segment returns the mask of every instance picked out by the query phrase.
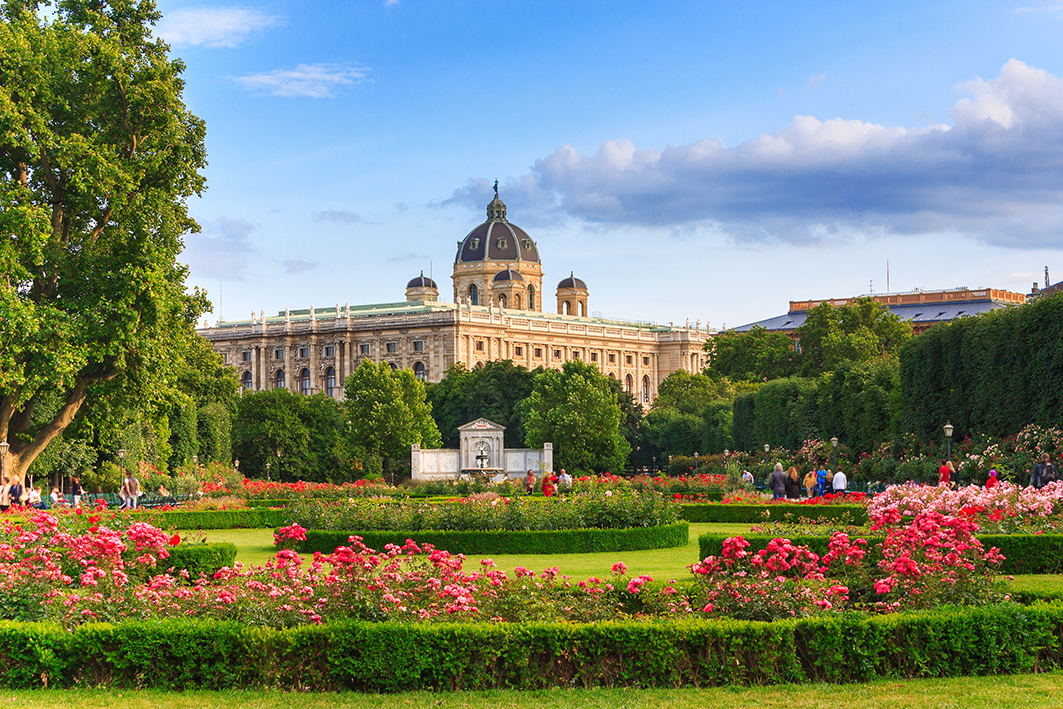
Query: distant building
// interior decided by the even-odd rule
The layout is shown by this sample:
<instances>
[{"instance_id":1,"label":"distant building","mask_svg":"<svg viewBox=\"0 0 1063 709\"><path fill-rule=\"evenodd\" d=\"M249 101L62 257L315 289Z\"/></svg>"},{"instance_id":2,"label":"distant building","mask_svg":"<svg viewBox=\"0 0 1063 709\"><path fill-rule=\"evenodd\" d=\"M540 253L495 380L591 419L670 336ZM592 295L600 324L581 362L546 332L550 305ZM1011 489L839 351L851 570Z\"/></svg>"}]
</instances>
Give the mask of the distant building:
<instances>
[{"instance_id":1,"label":"distant building","mask_svg":"<svg viewBox=\"0 0 1063 709\"><path fill-rule=\"evenodd\" d=\"M929 291L919 290L903 293L878 294L838 299L791 301L786 314L734 328L734 332L744 332L758 326L770 331L779 331L791 334L804 323L809 310L823 303L829 303L836 307L848 305L860 298L871 298L887 306L890 311L902 319L912 323L914 334L920 334L933 325L1014 305L1020 305L1026 302L1026 295L1003 290L985 288L973 290L963 287L950 290Z\"/></svg>"},{"instance_id":2,"label":"distant building","mask_svg":"<svg viewBox=\"0 0 1063 709\"><path fill-rule=\"evenodd\" d=\"M656 396L660 382L675 370L697 373L708 363L702 346L710 335L708 324L665 325L588 316L588 284L571 274L558 283L555 294L557 314L545 313L542 266L536 244L525 231L507 221L506 206L496 195L487 208L488 219L459 241L452 275L455 303L440 302L438 284L422 274L406 284L406 302L283 311L272 317L252 312L250 320L221 323L198 330L237 372L243 392L285 387L304 394L323 392L337 399L343 398L343 380L365 359L411 369L420 380L439 382L450 364L461 363L471 369L489 361L508 359L527 368L559 368L568 360L586 361L618 381L642 403L650 403Z\"/></svg>"}]
</instances>

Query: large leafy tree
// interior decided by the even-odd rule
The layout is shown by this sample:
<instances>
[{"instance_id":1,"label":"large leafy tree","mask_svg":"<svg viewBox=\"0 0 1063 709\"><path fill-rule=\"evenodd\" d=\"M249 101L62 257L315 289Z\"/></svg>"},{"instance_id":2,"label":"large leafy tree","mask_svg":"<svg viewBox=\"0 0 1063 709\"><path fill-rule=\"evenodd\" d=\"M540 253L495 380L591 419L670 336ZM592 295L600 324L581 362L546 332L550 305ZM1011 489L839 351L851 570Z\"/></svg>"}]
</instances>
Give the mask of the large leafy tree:
<instances>
[{"instance_id":1,"label":"large leafy tree","mask_svg":"<svg viewBox=\"0 0 1063 709\"><path fill-rule=\"evenodd\" d=\"M376 363L363 359L358 368L346 379L344 407L348 426L349 440L353 447L369 454L395 459L409 459L411 445L416 443L426 448L438 448L442 444L439 431L431 415L431 404L427 402L424 384L407 369L393 370L387 362Z\"/></svg>"},{"instance_id":2,"label":"large leafy tree","mask_svg":"<svg viewBox=\"0 0 1063 709\"><path fill-rule=\"evenodd\" d=\"M652 405L652 410L663 410L668 409L683 414L699 414L713 401L734 399L734 388L725 378L715 379L701 373L690 374L684 370L677 370L664 379L659 386L658 394Z\"/></svg>"},{"instance_id":3,"label":"large leafy tree","mask_svg":"<svg viewBox=\"0 0 1063 709\"><path fill-rule=\"evenodd\" d=\"M524 423L519 403L530 394L535 373L509 360L486 362L482 367L469 370L460 362L449 367L443 380L427 388L427 395L432 407L432 412L446 447L457 448L459 444L458 426L482 417L506 427L505 446L511 448L519 448L524 438Z\"/></svg>"},{"instance_id":4,"label":"large leafy tree","mask_svg":"<svg viewBox=\"0 0 1063 709\"><path fill-rule=\"evenodd\" d=\"M747 332L724 332L705 343L705 349L712 353L706 372L714 378L725 377L733 381L756 381L761 382L794 375L798 367L799 356L795 350L793 341L785 333L768 331L760 327L753 327Z\"/></svg>"},{"instance_id":5,"label":"large leafy tree","mask_svg":"<svg viewBox=\"0 0 1063 709\"><path fill-rule=\"evenodd\" d=\"M620 433L621 413L618 401L609 383L596 367L577 360L564 363L562 370L545 370L536 375L531 395L523 402L526 433L525 443L530 447L538 447L547 442L552 442L555 450L555 466L573 470L622 471L631 447Z\"/></svg>"},{"instance_id":6,"label":"large leafy tree","mask_svg":"<svg viewBox=\"0 0 1063 709\"><path fill-rule=\"evenodd\" d=\"M20 475L65 428L97 406L152 400L171 383L174 344L193 335L194 320L208 307L203 293L185 293L186 269L176 262L184 234L197 227L187 214L186 200L203 189L204 125L182 104L182 62L168 58L166 44L151 38L151 26L160 18L151 0L7 0L0 11L0 437L12 444L8 470ZM38 405L53 395L60 401L46 421L35 415Z\"/></svg>"},{"instance_id":7,"label":"large leafy tree","mask_svg":"<svg viewBox=\"0 0 1063 709\"><path fill-rule=\"evenodd\" d=\"M861 298L848 305L836 307L829 303L823 303L809 311L805 322L797 330L801 351L801 372L806 376L815 376L824 371L832 371L848 363L870 362L879 358L896 356L902 346L912 335L912 325L889 311L887 307L870 298Z\"/></svg>"}]
</instances>

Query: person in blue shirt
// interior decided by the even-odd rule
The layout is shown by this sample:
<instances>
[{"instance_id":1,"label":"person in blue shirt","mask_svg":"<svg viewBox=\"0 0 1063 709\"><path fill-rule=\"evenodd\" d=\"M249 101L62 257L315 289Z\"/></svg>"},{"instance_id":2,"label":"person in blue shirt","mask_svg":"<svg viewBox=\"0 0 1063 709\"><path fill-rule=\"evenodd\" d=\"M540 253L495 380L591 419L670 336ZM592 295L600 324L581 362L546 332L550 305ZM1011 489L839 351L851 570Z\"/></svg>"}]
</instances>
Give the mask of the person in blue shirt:
<instances>
[{"instance_id":1,"label":"person in blue shirt","mask_svg":"<svg viewBox=\"0 0 1063 709\"><path fill-rule=\"evenodd\" d=\"M817 472L817 496L822 496L826 487L827 475L827 471L821 466Z\"/></svg>"}]
</instances>

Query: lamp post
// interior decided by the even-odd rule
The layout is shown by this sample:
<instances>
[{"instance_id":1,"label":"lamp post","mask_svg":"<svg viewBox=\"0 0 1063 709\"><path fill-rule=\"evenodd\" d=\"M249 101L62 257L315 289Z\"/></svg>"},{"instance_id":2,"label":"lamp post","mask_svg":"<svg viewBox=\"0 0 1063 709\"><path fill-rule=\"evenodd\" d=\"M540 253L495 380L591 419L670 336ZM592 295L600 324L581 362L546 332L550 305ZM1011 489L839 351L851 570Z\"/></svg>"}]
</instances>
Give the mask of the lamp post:
<instances>
[{"instance_id":1,"label":"lamp post","mask_svg":"<svg viewBox=\"0 0 1063 709\"><path fill-rule=\"evenodd\" d=\"M838 438L833 436L830 440L832 447L832 464L831 473L837 473L836 455L836 451L838 443Z\"/></svg>"},{"instance_id":2,"label":"lamp post","mask_svg":"<svg viewBox=\"0 0 1063 709\"><path fill-rule=\"evenodd\" d=\"M0 481L4 477L6 477L6 460L10 444L5 440L0 442Z\"/></svg>"},{"instance_id":3,"label":"lamp post","mask_svg":"<svg viewBox=\"0 0 1063 709\"><path fill-rule=\"evenodd\" d=\"M118 454L120 461L121 474L123 478L125 477L124 472L124 459L126 455L126 449L119 449Z\"/></svg>"},{"instance_id":4,"label":"lamp post","mask_svg":"<svg viewBox=\"0 0 1063 709\"><path fill-rule=\"evenodd\" d=\"M697 451L694 454L694 475L698 474L699 470L699 465L698 463L699 455Z\"/></svg>"},{"instance_id":5,"label":"lamp post","mask_svg":"<svg viewBox=\"0 0 1063 709\"><path fill-rule=\"evenodd\" d=\"M951 439L953 434L954 428L949 421L943 428L947 443L947 460L951 462Z\"/></svg>"},{"instance_id":6,"label":"lamp post","mask_svg":"<svg viewBox=\"0 0 1063 709\"><path fill-rule=\"evenodd\" d=\"M234 459L234 468L237 473L239 472L239 459Z\"/></svg>"},{"instance_id":7,"label":"lamp post","mask_svg":"<svg viewBox=\"0 0 1063 709\"><path fill-rule=\"evenodd\" d=\"M198 473L198 455L192 455L193 467L193 477L197 479Z\"/></svg>"},{"instance_id":8,"label":"lamp post","mask_svg":"<svg viewBox=\"0 0 1063 709\"><path fill-rule=\"evenodd\" d=\"M282 477L282 469L281 471L283 453L282 449L278 448L276 452L278 459L278 475Z\"/></svg>"},{"instance_id":9,"label":"lamp post","mask_svg":"<svg viewBox=\"0 0 1063 709\"><path fill-rule=\"evenodd\" d=\"M769 457L770 445L767 443L765 443L764 446L766 466L766 471L769 477L771 474L770 462Z\"/></svg>"},{"instance_id":10,"label":"lamp post","mask_svg":"<svg viewBox=\"0 0 1063 709\"><path fill-rule=\"evenodd\" d=\"M270 469L271 465L270 461L267 460L266 464L267 482L270 482Z\"/></svg>"}]
</instances>

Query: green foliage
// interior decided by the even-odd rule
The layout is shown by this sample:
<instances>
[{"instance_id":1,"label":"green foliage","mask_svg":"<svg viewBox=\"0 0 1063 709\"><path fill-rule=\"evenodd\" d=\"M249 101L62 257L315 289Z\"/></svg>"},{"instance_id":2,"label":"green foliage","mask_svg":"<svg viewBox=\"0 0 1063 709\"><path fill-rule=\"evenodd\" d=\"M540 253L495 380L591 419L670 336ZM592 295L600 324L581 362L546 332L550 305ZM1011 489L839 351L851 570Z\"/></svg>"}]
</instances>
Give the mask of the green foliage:
<instances>
[{"instance_id":1,"label":"green foliage","mask_svg":"<svg viewBox=\"0 0 1063 709\"><path fill-rule=\"evenodd\" d=\"M912 325L889 311L887 307L870 298L860 298L849 305L834 307L829 301L809 310L804 324L796 330L801 349L800 371L803 376L816 376L825 371L832 371L846 363L869 362L879 358L896 356L902 345L912 337Z\"/></svg>"},{"instance_id":2,"label":"green foliage","mask_svg":"<svg viewBox=\"0 0 1063 709\"><path fill-rule=\"evenodd\" d=\"M158 565L166 569L172 568L177 571L187 570L191 578L195 579L202 575L210 578L219 570L224 567L233 567L237 551L236 546L230 543L194 544L183 542L177 546L169 549L169 558Z\"/></svg>"},{"instance_id":3,"label":"green foliage","mask_svg":"<svg viewBox=\"0 0 1063 709\"><path fill-rule=\"evenodd\" d=\"M701 438L702 436L701 451L708 453L721 453L725 450L731 450L736 448L733 437L733 402L718 401L707 405L701 413L702 425Z\"/></svg>"},{"instance_id":4,"label":"green foliage","mask_svg":"<svg viewBox=\"0 0 1063 709\"><path fill-rule=\"evenodd\" d=\"M145 510L136 514L143 516L144 521L162 529L197 530L220 529L247 529L276 527L287 523L290 515L287 510L258 509L210 510L198 511L177 509L164 511L160 510Z\"/></svg>"},{"instance_id":5,"label":"green foliage","mask_svg":"<svg viewBox=\"0 0 1063 709\"><path fill-rule=\"evenodd\" d=\"M702 444L704 422L702 418L693 414L684 414L672 409L653 409L646 416L642 425L642 431L645 438L656 450L659 457L663 458L676 455L692 455L696 452L705 450Z\"/></svg>"},{"instance_id":6,"label":"green foliage","mask_svg":"<svg viewBox=\"0 0 1063 709\"><path fill-rule=\"evenodd\" d=\"M0 251L0 407L0 437L12 443L8 470L21 475L50 442L79 416L116 425L127 407L158 400L175 376L174 348L195 338L194 322L209 306L203 293L185 290L186 268L177 262L182 235L198 228L188 215L188 199L202 192L205 160L203 123L183 106L182 62L169 58L166 45L151 38L151 26L159 17L152 2L67 0L39 13L35 3L7 3L0 33L0 232L5 235ZM50 421L34 425L34 407L54 393L62 403Z\"/></svg>"},{"instance_id":7,"label":"green foliage","mask_svg":"<svg viewBox=\"0 0 1063 709\"><path fill-rule=\"evenodd\" d=\"M477 530L353 531L308 530L306 542L300 542L296 548L300 553L332 553L339 546L348 546L348 537L357 534L368 547L379 550L390 544L401 546L411 537L420 545L429 544L456 554L555 554L562 549L567 553L595 553L683 547L689 542L689 525L680 522L653 527L566 529L556 529L543 531Z\"/></svg>"},{"instance_id":8,"label":"green foliage","mask_svg":"<svg viewBox=\"0 0 1063 709\"><path fill-rule=\"evenodd\" d=\"M555 467L573 470L622 471L631 446L619 433L621 414L619 404L612 387L596 367L578 360L565 362L561 371L545 370L535 376L532 394L522 403L526 432L525 445L536 449L547 442L553 442Z\"/></svg>"},{"instance_id":9,"label":"green foliage","mask_svg":"<svg viewBox=\"0 0 1063 709\"><path fill-rule=\"evenodd\" d=\"M220 402L216 401L204 405L197 411L197 437L200 448L200 458L207 461L227 462L232 459L231 451L232 441L232 415L227 407Z\"/></svg>"},{"instance_id":10,"label":"green foliage","mask_svg":"<svg viewBox=\"0 0 1063 709\"><path fill-rule=\"evenodd\" d=\"M714 379L704 374L691 374L683 370L677 370L663 380L658 389L658 395L652 405L652 411L671 410L681 414L699 415L707 405L721 400L730 401L734 395L734 387L724 378Z\"/></svg>"},{"instance_id":11,"label":"green foliage","mask_svg":"<svg viewBox=\"0 0 1063 709\"><path fill-rule=\"evenodd\" d=\"M686 504L680 503L682 519L694 523L749 523L754 524L772 521L783 521L799 517L814 521L835 520L863 524L867 522L866 508L862 505L832 504L828 505L734 504Z\"/></svg>"},{"instance_id":12,"label":"green foliage","mask_svg":"<svg viewBox=\"0 0 1063 709\"><path fill-rule=\"evenodd\" d=\"M760 327L754 327L746 332L724 332L706 342L705 349L713 354L706 372L714 377L725 377L735 381L763 381L792 376L797 373L799 357L789 336L780 332L770 332Z\"/></svg>"},{"instance_id":13,"label":"green foliage","mask_svg":"<svg viewBox=\"0 0 1063 709\"><path fill-rule=\"evenodd\" d=\"M455 449L459 447L459 436L457 427L482 417L506 427L504 444L508 448L518 448L522 446L525 434L520 404L532 391L532 383L535 373L515 364L511 360L487 361L483 366L470 371L461 363L455 363L448 368L442 381L427 386L427 398L431 405L432 414L442 437L442 446Z\"/></svg>"},{"instance_id":14,"label":"green foliage","mask_svg":"<svg viewBox=\"0 0 1063 709\"><path fill-rule=\"evenodd\" d=\"M344 411L348 428L347 438L350 444L370 454L408 461L411 444L419 444L425 448L439 448L443 442L431 413L431 404L427 402L424 384L415 378L410 370L393 370L387 362L374 363L366 358L345 381Z\"/></svg>"},{"instance_id":15,"label":"green foliage","mask_svg":"<svg viewBox=\"0 0 1063 709\"><path fill-rule=\"evenodd\" d=\"M749 452L755 452L759 446L755 430L756 416L756 396L754 392L737 395L733 403L732 432L734 450Z\"/></svg>"},{"instance_id":16,"label":"green foliage","mask_svg":"<svg viewBox=\"0 0 1063 709\"><path fill-rule=\"evenodd\" d=\"M948 324L936 326L906 344L900 353L900 374L902 397L902 427L921 439L941 442L944 422L950 422L955 426L954 441L977 434L1003 437L1012 435L1029 424L1051 427L1063 423L1063 313L1063 297L1052 296L1021 307L1000 309L972 318L963 318Z\"/></svg>"},{"instance_id":17,"label":"green foliage","mask_svg":"<svg viewBox=\"0 0 1063 709\"><path fill-rule=\"evenodd\" d=\"M83 471L81 475L81 482L86 492L101 493L117 493L122 481L121 467L113 461L104 461L96 469Z\"/></svg>"},{"instance_id":18,"label":"green foliage","mask_svg":"<svg viewBox=\"0 0 1063 709\"><path fill-rule=\"evenodd\" d=\"M819 420L818 391L814 380L804 378L792 377L770 381L758 390L755 396L754 438L758 444L768 443L774 447L784 447L792 450L800 448L804 440L818 437L820 424Z\"/></svg>"},{"instance_id":19,"label":"green foliage","mask_svg":"<svg viewBox=\"0 0 1063 709\"><path fill-rule=\"evenodd\" d=\"M836 436L852 449L863 452L871 451L878 444L889 440L896 435L900 411L900 384L898 359L893 358L879 358L867 362L845 363L832 372L825 372L818 380L820 429L825 437Z\"/></svg>"},{"instance_id":20,"label":"green foliage","mask_svg":"<svg viewBox=\"0 0 1063 709\"><path fill-rule=\"evenodd\" d=\"M168 459L167 467L172 468L198 454L200 447L198 438L197 413L194 402L191 397L184 395L176 397L169 414L171 454Z\"/></svg>"}]
</instances>

